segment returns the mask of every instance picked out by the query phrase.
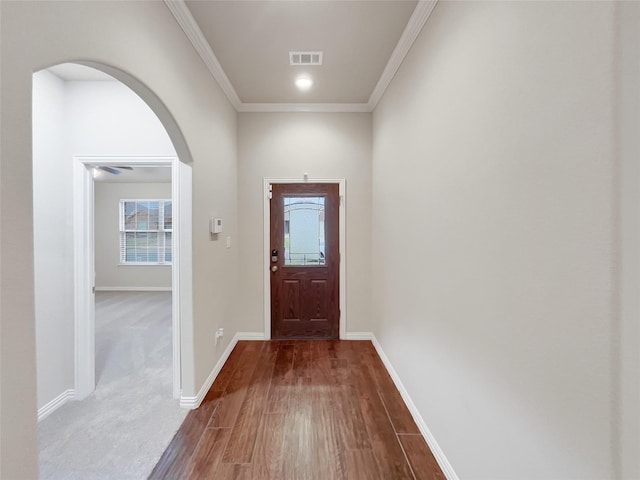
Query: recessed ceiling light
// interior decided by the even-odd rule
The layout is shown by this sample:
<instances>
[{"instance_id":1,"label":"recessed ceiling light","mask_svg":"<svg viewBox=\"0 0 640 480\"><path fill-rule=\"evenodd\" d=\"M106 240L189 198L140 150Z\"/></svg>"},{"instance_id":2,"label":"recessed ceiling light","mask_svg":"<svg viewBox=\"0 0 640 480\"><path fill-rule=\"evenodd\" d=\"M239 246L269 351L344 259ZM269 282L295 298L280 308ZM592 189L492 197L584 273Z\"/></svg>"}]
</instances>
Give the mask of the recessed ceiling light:
<instances>
[{"instance_id":1,"label":"recessed ceiling light","mask_svg":"<svg viewBox=\"0 0 640 480\"><path fill-rule=\"evenodd\" d=\"M313 84L313 80L307 75L299 75L295 80L295 84L298 89L304 91L310 89Z\"/></svg>"}]
</instances>

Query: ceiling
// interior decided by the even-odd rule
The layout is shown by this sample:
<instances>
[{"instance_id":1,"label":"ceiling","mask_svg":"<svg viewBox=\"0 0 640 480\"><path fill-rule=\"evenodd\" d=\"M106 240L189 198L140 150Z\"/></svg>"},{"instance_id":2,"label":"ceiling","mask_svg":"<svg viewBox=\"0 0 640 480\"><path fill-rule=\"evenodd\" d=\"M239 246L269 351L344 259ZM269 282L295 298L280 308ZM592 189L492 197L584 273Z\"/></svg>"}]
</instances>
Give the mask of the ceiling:
<instances>
[{"instance_id":1,"label":"ceiling","mask_svg":"<svg viewBox=\"0 0 640 480\"><path fill-rule=\"evenodd\" d=\"M186 0L186 4L240 99L244 103L367 103L418 2L403 0L389 1L224 1ZM289 66L289 51L323 51L323 62L321 66ZM313 78L314 86L303 93L294 86L295 75L305 72Z\"/></svg>"},{"instance_id":2,"label":"ceiling","mask_svg":"<svg viewBox=\"0 0 640 480\"><path fill-rule=\"evenodd\" d=\"M436 4L435 0L164 0L166 4L235 108L240 111L372 111ZM289 51L323 51L322 66L290 66ZM294 79L300 73L308 74L314 81L312 88L304 93L295 88Z\"/></svg>"},{"instance_id":3,"label":"ceiling","mask_svg":"<svg viewBox=\"0 0 640 480\"><path fill-rule=\"evenodd\" d=\"M94 181L101 183L171 183L171 167L167 166L137 166L131 165L132 170L124 169L118 169L112 165L107 166L119 171L119 174L114 174L95 168L93 170Z\"/></svg>"}]
</instances>

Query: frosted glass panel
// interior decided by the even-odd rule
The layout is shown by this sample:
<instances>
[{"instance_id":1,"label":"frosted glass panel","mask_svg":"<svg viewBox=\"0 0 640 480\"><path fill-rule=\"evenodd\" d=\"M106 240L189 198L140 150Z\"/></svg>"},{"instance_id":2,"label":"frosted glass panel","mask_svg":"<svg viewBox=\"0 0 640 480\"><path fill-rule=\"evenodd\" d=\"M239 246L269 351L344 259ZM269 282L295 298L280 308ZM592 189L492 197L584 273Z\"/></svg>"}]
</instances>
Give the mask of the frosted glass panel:
<instances>
[{"instance_id":1,"label":"frosted glass panel","mask_svg":"<svg viewBox=\"0 0 640 480\"><path fill-rule=\"evenodd\" d=\"M324 265L326 261L325 254L325 231L324 213L325 201L324 197L290 197L284 196L284 237L285 265Z\"/></svg>"}]
</instances>

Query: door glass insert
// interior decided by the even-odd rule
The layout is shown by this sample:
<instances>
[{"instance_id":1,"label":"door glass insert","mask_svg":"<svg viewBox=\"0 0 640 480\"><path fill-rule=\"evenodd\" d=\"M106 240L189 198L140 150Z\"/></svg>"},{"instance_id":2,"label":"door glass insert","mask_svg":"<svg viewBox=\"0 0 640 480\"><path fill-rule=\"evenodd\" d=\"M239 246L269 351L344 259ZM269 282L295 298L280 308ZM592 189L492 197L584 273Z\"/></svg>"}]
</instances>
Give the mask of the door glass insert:
<instances>
[{"instance_id":1,"label":"door glass insert","mask_svg":"<svg viewBox=\"0 0 640 480\"><path fill-rule=\"evenodd\" d=\"M326 261L325 252L325 197L318 197L284 196L284 265L325 265Z\"/></svg>"}]
</instances>

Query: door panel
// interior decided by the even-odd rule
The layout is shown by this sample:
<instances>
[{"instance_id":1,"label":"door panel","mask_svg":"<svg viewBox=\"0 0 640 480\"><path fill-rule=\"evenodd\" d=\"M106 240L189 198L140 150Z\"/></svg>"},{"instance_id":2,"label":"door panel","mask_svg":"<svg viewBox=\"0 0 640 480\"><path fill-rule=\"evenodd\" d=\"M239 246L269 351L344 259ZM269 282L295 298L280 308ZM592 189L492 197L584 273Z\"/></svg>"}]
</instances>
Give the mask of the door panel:
<instances>
[{"instance_id":1,"label":"door panel","mask_svg":"<svg viewBox=\"0 0 640 480\"><path fill-rule=\"evenodd\" d=\"M300 311L301 299L301 290L300 281L295 279L286 279L281 283L283 284L282 293L283 316L283 319L299 321L302 316Z\"/></svg>"},{"instance_id":2,"label":"door panel","mask_svg":"<svg viewBox=\"0 0 640 480\"><path fill-rule=\"evenodd\" d=\"M337 184L272 184L272 190L270 226L272 259L271 264L271 338L338 338L339 328L339 188Z\"/></svg>"},{"instance_id":3,"label":"door panel","mask_svg":"<svg viewBox=\"0 0 640 480\"><path fill-rule=\"evenodd\" d=\"M317 320L328 321L329 314L327 301L328 293L328 282L322 278L317 280L310 280L309 285L308 294L309 298L308 305L310 309L307 316L312 320Z\"/></svg>"}]
</instances>

